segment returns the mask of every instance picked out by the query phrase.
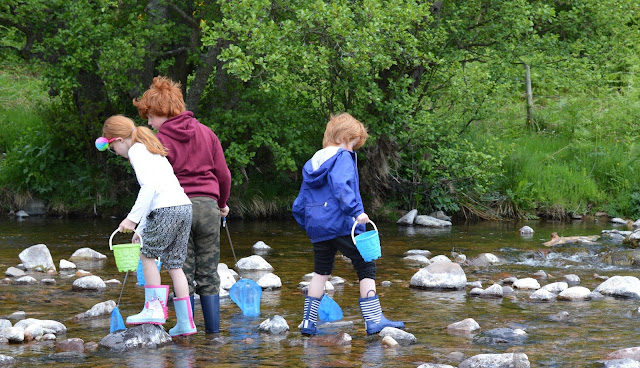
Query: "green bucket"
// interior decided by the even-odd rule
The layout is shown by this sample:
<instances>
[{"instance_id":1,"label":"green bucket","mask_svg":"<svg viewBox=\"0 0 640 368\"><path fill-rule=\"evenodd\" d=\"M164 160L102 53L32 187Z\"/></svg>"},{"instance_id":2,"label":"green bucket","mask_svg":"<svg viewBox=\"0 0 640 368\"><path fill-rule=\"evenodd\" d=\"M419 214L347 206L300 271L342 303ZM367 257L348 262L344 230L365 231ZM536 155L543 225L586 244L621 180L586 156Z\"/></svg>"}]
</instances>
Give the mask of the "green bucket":
<instances>
[{"instance_id":1,"label":"green bucket","mask_svg":"<svg viewBox=\"0 0 640 368\"><path fill-rule=\"evenodd\" d=\"M109 242L109 248L113 251L116 264L119 272L132 271L136 271L138 266L140 250L142 243L142 236L138 233L141 239L141 243L129 243L112 245L113 236L120 230L116 229L111 235Z\"/></svg>"}]
</instances>

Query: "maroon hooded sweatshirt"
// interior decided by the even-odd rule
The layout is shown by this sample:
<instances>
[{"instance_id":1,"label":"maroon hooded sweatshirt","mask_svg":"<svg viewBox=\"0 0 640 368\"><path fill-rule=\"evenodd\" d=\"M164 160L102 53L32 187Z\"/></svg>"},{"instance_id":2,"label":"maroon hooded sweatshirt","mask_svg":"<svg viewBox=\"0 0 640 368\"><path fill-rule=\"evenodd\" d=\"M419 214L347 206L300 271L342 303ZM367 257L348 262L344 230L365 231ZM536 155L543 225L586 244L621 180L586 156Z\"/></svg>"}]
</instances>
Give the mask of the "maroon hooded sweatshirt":
<instances>
[{"instance_id":1,"label":"maroon hooded sweatshirt","mask_svg":"<svg viewBox=\"0 0 640 368\"><path fill-rule=\"evenodd\" d=\"M219 139L212 130L195 119L191 111L186 111L165 121L158 132L156 136L168 150L168 159L172 166L175 174L188 197L210 197L217 200L219 208L224 208L230 195L231 177Z\"/></svg>"}]
</instances>

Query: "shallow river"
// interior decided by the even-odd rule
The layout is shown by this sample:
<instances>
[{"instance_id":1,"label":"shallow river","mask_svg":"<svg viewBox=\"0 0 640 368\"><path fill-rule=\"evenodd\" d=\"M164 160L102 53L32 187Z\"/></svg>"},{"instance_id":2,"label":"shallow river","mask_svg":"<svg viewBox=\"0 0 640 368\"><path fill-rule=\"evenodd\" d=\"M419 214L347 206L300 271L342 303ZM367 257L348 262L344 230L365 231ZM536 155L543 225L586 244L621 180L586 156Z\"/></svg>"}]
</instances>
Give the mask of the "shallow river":
<instances>
[{"instance_id":1,"label":"shallow river","mask_svg":"<svg viewBox=\"0 0 640 368\"><path fill-rule=\"evenodd\" d=\"M600 301L533 303L528 300L529 292L519 291L514 298L490 299L469 297L468 291L426 291L409 287L409 280L421 267L403 261L404 253L411 249L426 249L437 255L450 255L452 249L471 258L481 253L490 252L505 260L503 265L480 268L463 267L469 281L481 281L484 288L508 276L529 277L543 269L549 276L541 285L561 280L565 274L578 274L582 285L592 290L603 281L593 276L640 275L637 269L630 266L610 266L599 261L608 252L621 250L623 246L605 243L595 246L561 246L550 250L542 245L554 231L564 236L600 234L601 230L614 228L613 224L588 222L550 223L526 222L536 231L533 237L523 238L517 232L524 223L491 222L456 226L443 231L378 223L384 256L378 260L378 290L384 313L388 318L405 321L407 331L417 336L417 344L392 348L382 347L379 337L367 337L359 311L357 278L349 263L337 258L333 274L347 279L346 284L337 287L333 297L342 307L346 321L353 321L353 327L340 328L354 339L348 347L324 346L300 335L297 328L302 316L303 296L298 286L304 275L312 271L313 257L308 239L293 221L251 221L229 220L229 229L238 258L249 256L253 244L261 240L274 249L263 257L273 266L283 285L281 290L263 292L260 317L243 317L239 308L227 298L221 301L221 335L207 335L202 332L156 350L142 350L116 354L102 350L80 354L57 353L55 344L42 342L0 345L0 353L17 358L19 366L78 367L255 367L414 367L427 362L458 365L448 357L451 352L461 352L467 357L483 353L523 352L528 355L532 367L583 367L592 365L616 349L639 346L638 301L606 297ZM76 262L78 267L106 279L124 280L124 273L118 273L108 245L108 237L118 224L116 219L88 220L30 219L22 221L0 218L0 271L19 264L18 253L31 245L43 243L50 249L56 266L80 247L90 247L108 256L108 261L97 263ZM68 332L57 339L74 338L97 342L109 332L110 316L77 322L73 317L106 300L118 300L120 285L109 285L104 292L72 292L74 273L63 271L54 276L57 285L26 285L0 284L0 318L16 311L25 311L28 318L51 319L63 322ZM517 345L490 345L477 342L473 337L446 333L446 325L472 317L484 331L501 327L522 328L529 337ZM138 313L142 306L143 291L130 273L120 307L123 316ZM291 329L287 336L260 335L255 328L262 320L279 314L287 320ZM221 262L233 265L233 256L224 231L221 238ZM548 317L562 311L569 311L569 319L553 323ZM195 317L200 331L204 330L198 305ZM166 329L175 323L172 305ZM29 272L37 280L51 277L41 273ZM163 270L163 282L168 283L169 275ZM392 282L391 286L380 286L385 279Z\"/></svg>"}]
</instances>

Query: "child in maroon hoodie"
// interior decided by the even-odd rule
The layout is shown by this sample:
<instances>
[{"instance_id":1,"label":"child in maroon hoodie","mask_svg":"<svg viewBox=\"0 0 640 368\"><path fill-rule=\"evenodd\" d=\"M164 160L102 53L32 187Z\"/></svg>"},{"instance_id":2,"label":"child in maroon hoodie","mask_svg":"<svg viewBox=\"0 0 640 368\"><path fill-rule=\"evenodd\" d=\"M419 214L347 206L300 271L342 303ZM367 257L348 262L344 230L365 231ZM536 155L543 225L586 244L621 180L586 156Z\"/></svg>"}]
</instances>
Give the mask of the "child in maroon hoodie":
<instances>
[{"instance_id":1,"label":"child in maroon hoodie","mask_svg":"<svg viewBox=\"0 0 640 368\"><path fill-rule=\"evenodd\" d=\"M153 78L153 83L141 98L133 101L141 117L148 120L148 124L158 131L157 137L168 150L167 157L177 178L193 205L193 218L186 259L183 269L188 279L192 304L194 292L199 294L205 322L205 332L210 333L219 333L219 293L220 281L217 271L220 255L220 232L221 218L227 216L229 212L227 202L230 193L231 177L219 139L212 130L195 119L192 112L186 110L180 84L161 76Z\"/></svg>"}]
</instances>

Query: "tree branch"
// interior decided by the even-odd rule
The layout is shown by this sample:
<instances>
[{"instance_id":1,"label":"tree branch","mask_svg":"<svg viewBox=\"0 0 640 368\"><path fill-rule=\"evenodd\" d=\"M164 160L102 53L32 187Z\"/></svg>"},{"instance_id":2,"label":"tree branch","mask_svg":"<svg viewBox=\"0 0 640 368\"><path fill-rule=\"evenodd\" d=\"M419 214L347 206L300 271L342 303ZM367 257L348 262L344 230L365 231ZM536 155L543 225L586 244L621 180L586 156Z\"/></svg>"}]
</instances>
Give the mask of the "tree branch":
<instances>
[{"instance_id":1,"label":"tree branch","mask_svg":"<svg viewBox=\"0 0 640 368\"><path fill-rule=\"evenodd\" d=\"M197 21L186 13L176 5L173 2L169 1L168 4L169 8L175 12L185 21L193 27L199 30L200 25L198 21Z\"/></svg>"}]
</instances>

